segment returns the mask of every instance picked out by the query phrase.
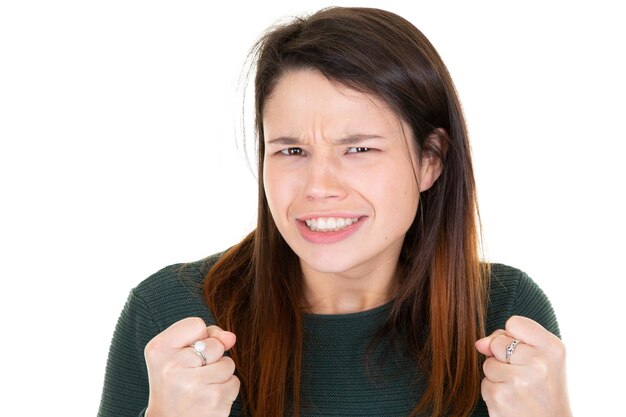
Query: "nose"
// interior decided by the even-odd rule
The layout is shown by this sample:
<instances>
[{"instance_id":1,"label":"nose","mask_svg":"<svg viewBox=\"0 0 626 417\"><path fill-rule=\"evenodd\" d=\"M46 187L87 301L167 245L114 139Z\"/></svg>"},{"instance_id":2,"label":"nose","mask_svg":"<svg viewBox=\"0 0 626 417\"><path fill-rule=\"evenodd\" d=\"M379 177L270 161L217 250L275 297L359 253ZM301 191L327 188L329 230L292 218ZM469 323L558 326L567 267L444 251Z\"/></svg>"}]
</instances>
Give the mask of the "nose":
<instances>
[{"instance_id":1,"label":"nose","mask_svg":"<svg viewBox=\"0 0 626 417\"><path fill-rule=\"evenodd\" d=\"M305 175L305 194L307 199L312 200L339 199L345 197L345 188L343 184L339 163L333 156L327 155L319 155L312 157L308 165Z\"/></svg>"}]
</instances>

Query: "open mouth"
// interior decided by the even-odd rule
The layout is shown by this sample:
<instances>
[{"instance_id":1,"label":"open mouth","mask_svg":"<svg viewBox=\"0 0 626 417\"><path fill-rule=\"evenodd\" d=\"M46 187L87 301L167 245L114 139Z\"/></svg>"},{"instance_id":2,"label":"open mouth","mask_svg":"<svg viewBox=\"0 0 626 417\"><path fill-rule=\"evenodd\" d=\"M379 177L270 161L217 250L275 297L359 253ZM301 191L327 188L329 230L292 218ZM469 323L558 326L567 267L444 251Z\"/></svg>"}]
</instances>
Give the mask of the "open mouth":
<instances>
[{"instance_id":1,"label":"open mouth","mask_svg":"<svg viewBox=\"0 0 626 417\"><path fill-rule=\"evenodd\" d=\"M336 217L320 217L318 218L314 218L308 219L304 222L308 228L312 231L317 232L335 232L343 230L347 228L353 224L359 221L359 217L352 218Z\"/></svg>"}]
</instances>

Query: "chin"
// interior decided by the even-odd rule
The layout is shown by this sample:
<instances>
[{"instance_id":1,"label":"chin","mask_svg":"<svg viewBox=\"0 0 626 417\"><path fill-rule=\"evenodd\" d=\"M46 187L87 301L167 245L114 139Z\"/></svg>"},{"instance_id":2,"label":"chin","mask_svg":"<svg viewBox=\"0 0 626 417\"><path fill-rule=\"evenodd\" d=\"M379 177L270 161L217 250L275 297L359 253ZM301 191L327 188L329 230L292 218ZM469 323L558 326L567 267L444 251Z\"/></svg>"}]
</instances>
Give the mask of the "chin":
<instances>
[{"instance_id":1,"label":"chin","mask_svg":"<svg viewBox=\"0 0 626 417\"><path fill-rule=\"evenodd\" d=\"M317 272L322 273L336 274L346 272L356 267L362 263L362 261L349 256L344 252L337 252L332 254L325 253L311 254L303 254L304 256L298 255L301 261L307 265L310 268Z\"/></svg>"}]
</instances>

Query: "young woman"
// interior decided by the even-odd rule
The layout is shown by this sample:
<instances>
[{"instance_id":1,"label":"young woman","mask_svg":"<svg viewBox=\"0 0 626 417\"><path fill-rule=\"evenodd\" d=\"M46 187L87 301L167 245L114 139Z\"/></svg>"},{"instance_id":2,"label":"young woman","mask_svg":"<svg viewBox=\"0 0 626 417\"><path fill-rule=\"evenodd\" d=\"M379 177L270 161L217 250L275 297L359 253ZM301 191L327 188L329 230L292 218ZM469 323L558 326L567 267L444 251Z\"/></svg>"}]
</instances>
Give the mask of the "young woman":
<instances>
[{"instance_id":1,"label":"young woman","mask_svg":"<svg viewBox=\"0 0 626 417\"><path fill-rule=\"evenodd\" d=\"M256 61L255 93L259 176L258 227L235 247L197 262L167 266L133 289L117 324L110 351L100 409L100 416L389 416L570 416L565 377L565 355L555 316L546 296L524 272L511 266L481 262L479 255L479 220L470 150L461 108L450 76L434 48L419 30L401 17L383 10L362 8L329 8L268 31L252 50Z\"/></svg>"}]
</instances>

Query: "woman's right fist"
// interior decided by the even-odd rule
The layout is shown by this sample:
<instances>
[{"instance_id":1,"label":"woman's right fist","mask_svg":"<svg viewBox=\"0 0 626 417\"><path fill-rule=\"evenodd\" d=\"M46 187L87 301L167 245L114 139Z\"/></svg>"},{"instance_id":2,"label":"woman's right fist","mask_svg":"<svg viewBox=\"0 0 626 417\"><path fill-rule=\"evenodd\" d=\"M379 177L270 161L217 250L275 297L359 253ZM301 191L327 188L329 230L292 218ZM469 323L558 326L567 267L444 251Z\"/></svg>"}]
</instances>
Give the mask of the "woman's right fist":
<instances>
[{"instance_id":1,"label":"woman's right fist","mask_svg":"<svg viewBox=\"0 0 626 417\"><path fill-rule=\"evenodd\" d=\"M231 407L239 392L240 380L234 375L235 365L232 359L223 354L235 344L235 334L223 330L216 326L207 326L201 318L193 317L178 321L152 339L146 346L144 352L148 373L150 391L146 417L174 417L185 416L189 417L226 416L230 414ZM206 365L202 365L203 359L191 346L198 341L203 341L206 345L204 352Z\"/></svg>"}]
</instances>

